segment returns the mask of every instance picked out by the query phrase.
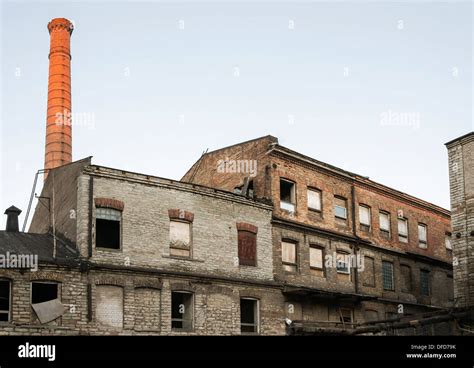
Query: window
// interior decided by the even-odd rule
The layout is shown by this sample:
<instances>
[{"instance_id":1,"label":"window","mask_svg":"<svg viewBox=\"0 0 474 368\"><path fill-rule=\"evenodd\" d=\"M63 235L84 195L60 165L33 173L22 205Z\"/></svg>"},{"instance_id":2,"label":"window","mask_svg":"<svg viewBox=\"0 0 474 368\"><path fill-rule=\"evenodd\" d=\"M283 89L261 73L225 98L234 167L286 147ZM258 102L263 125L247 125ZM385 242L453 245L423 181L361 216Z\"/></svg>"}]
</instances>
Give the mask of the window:
<instances>
[{"instance_id":1,"label":"window","mask_svg":"<svg viewBox=\"0 0 474 368\"><path fill-rule=\"evenodd\" d=\"M347 308L340 308L340 322L344 324L347 323L352 323L352 316L353 314L351 309Z\"/></svg>"},{"instance_id":2,"label":"window","mask_svg":"<svg viewBox=\"0 0 474 368\"><path fill-rule=\"evenodd\" d=\"M401 264L403 265L400 265L400 279L401 285L400 285L402 293L403 292L411 292L412 290L412 285L411 268L410 266Z\"/></svg>"},{"instance_id":3,"label":"window","mask_svg":"<svg viewBox=\"0 0 474 368\"><path fill-rule=\"evenodd\" d=\"M323 268L323 249L319 247L315 246L310 246L310 267L314 269L317 269L322 270Z\"/></svg>"},{"instance_id":4,"label":"window","mask_svg":"<svg viewBox=\"0 0 474 368\"><path fill-rule=\"evenodd\" d=\"M240 298L241 329L241 333L259 333L259 313L258 300L249 298Z\"/></svg>"},{"instance_id":5,"label":"window","mask_svg":"<svg viewBox=\"0 0 474 368\"><path fill-rule=\"evenodd\" d=\"M347 218L347 210L346 199L341 197L335 197L334 200L334 209L335 217L337 218L346 220Z\"/></svg>"},{"instance_id":6,"label":"window","mask_svg":"<svg viewBox=\"0 0 474 368\"><path fill-rule=\"evenodd\" d=\"M420 289L421 295L425 296L429 296L430 294L430 271L421 269L420 272Z\"/></svg>"},{"instance_id":7,"label":"window","mask_svg":"<svg viewBox=\"0 0 474 368\"><path fill-rule=\"evenodd\" d=\"M241 265L256 266L256 234L250 231L238 230L238 250L239 264Z\"/></svg>"},{"instance_id":8,"label":"window","mask_svg":"<svg viewBox=\"0 0 474 368\"><path fill-rule=\"evenodd\" d=\"M418 229L419 247L422 248L427 248L427 226L424 224L419 223L418 225Z\"/></svg>"},{"instance_id":9,"label":"window","mask_svg":"<svg viewBox=\"0 0 474 368\"><path fill-rule=\"evenodd\" d=\"M51 300L58 299L58 284L49 282L32 282L31 304L34 304L46 302Z\"/></svg>"},{"instance_id":10,"label":"window","mask_svg":"<svg viewBox=\"0 0 474 368\"><path fill-rule=\"evenodd\" d=\"M112 285L96 285L96 319L99 324L109 327L118 328L123 328L123 310L124 302L123 287Z\"/></svg>"},{"instance_id":11,"label":"window","mask_svg":"<svg viewBox=\"0 0 474 368\"><path fill-rule=\"evenodd\" d=\"M382 211L379 213L380 231L381 236L389 240L391 236L390 215L389 213Z\"/></svg>"},{"instance_id":12,"label":"window","mask_svg":"<svg viewBox=\"0 0 474 368\"><path fill-rule=\"evenodd\" d=\"M170 220L170 256L187 257L191 257L191 225L189 222Z\"/></svg>"},{"instance_id":13,"label":"window","mask_svg":"<svg viewBox=\"0 0 474 368\"><path fill-rule=\"evenodd\" d=\"M366 310L365 313L366 318L365 318L367 322L373 321L377 321L379 319L378 316L378 311L374 310Z\"/></svg>"},{"instance_id":14,"label":"window","mask_svg":"<svg viewBox=\"0 0 474 368\"><path fill-rule=\"evenodd\" d=\"M374 258L368 256L364 256L364 265L363 278L363 282L364 286L375 287L375 265Z\"/></svg>"},{"instance_id":15,"label":"window","mask_svg":"<svg viewBox=\"0 0 474 368\"><path fill-rule=\"evenodd\" d=\"M284 241L282 241L282 257L283 269L290 272L296 272L297 270L297 262L296 247L297 247L296 243Z\"/></svg>"},{"instance_id":16,"label":"window","mask_svg":"<svg viewBox=\"0 0 474 368\"><path fill-rule=\"evenodd\" d=\"M371 212L370 207L363 205L359 205L359 215L360 229L363 231L369 232L371 229Z\"/></svg>"},{"instance_id":17,"label":"window","mask_svg":"<svg viewBox=\"0 0 474 368\"><path fill-rule=\"evenodd\" d=\"M309 189L308 187L307 193L308 207L310 210L321 211L321 191L320 191L316 189Z\"/></svg>"},{"instance_id":18,"label":"window","mask_svg":"<svg viewBox=\"0 0 474 368\"><path fill-rule=\"evenodd\" d=\"M447 232L445 235L445 245L446 249L452 251L451 234L452 233Z\"/></svg>"},{"instance_id":19,"label":"window","mask_svg":"<svg viewBox=\"0 0 474 368\"><path fill-rule=\"evenodd\" d=\"M172 292L172 299L171 303L172 315L172 328L179 330L193 330L193 294L189 292L176 292Z\"/></svg>"},{"instance_id":20,"label":"window","mask_svg":"<svg viewBox=\"0 0 474 368\"><path fill-rule=\"evenodd\" d=\"M96 208L96 247L112 249L120 249L120 235L121 211L109 208Z\"/></svg>"},{"instance_id":21,"label":"window","mask_svg":"<svg viewBox=\"0 0 474 368\"><path fill-rule=\"evenodd\" d=\"M408 243L408 222L406 218L399 218L398 221L398 237L400 242Z\"/></svg>"},{"instance_id":22,"label":"window","mask_svg":"<svg viewBox=\"0 0 474 368\"><path fill-rule=\"evenodd\" d=\"M344 252L337 252L336 255L336 269L338 273L346 274L350 274L349 256L350 255Z\"/></svg>"},{"instance_id":23,"label":"window","mask_svg":"<svg viewBox=\"0 0 474 368\"><path fill-rule=\"evenodd\" d=\"M383 286L384 290L394 290L394 286L393 279L394 278L393 271L393 262L383 261L382 264L382 272Z\"/></svg>"},{"instance_id":24,"label":"window","mask_svg":"<svg viewBox=\"0 0 474 368\"><path fill-rule=\"evenodd\" d=\"M6 280L0 280L0 322L9 322L10 320L10 306L11 294L10 296L11 290L10 281Z\"/></svg>"},{"instance_id":25,"label":"window","mask_svg":"<svg viewBox=\"0 0 474 368\"><path fill-rule=\"evenodd\" d=\"M295 183L284 179L280 179L280 208L287 211L292 212L296 211L295 210L296 199L295 192Z\"/></svg>"}]
</instances>

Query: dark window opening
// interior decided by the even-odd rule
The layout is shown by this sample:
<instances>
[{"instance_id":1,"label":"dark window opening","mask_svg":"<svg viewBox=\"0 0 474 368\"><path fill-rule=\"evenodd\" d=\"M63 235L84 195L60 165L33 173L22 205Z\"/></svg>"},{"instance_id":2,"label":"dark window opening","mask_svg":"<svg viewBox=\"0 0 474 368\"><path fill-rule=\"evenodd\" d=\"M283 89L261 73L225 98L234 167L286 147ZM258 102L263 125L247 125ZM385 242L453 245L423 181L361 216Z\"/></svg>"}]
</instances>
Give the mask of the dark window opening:
<instances>
[{"instance_id":1,"label":"dark window opening","mask_svg":"<svg viewBox=\"0 0 474 368\"><path fill-rule=\"evenodd\" d=\"M104 208L97 208L96 213L96 247L112 249L120 249L120 228L121 212L116 210Z\"/></svg>"},{"instance_id":2,"label":"dark window opening","mask_svg":"<svg viewBox=\"0 0 474 368\"><path fill-rule=\"evenodd\" d=\"M58 284L54 283L33 282L32 285L31 303L34 304L41 303L53 300L58 298Z\"/></svg>"},{"instance_id":3,"label":"dark window opening","mask_svg":"<svg viewBox=\"0 0 474 368\"><path fill-rule=\"evenodd\" d=\"M428 296L430 295L430 271L424 270L420 270L420 281L421 295Z\"/></svg>"},{"instance_id":4,"label":"dark window opening","mask_svg":"<svg viewBox=\"0 0 474 368\"><path fill-rule=\"evenodd\" d=\"M5 280L0 280L0 321L4 322L8 322L10 318L10 282Z\"/></svg>"},{"instance_id":5,"label":"dark window opening","mask_svg":"<svg viewBox=\"0 0 474 368\"><path fill-rule=\"evenodd\" d=\"M340 311L340 322L344 324L348 323L348 324L352 323L352 310L347 308L341 308Z\"/></svg>"},{"instance_id":6,"label":"dark window opening","mask_svg":"<svg viewBox=\"0 0 474 368\"><path fill-rule=\"evenodd\" d=\"M172 329L191 330L193 327L193 294L188 292L172 292L172 301L171 305L172 313Z\"/></svg>"},{"instance_id":7,"label":"dark window opening","mask_svg":"<svg viewBox=\"0 0 474 368\"><path fill-rule=\"evenodd\" d=\"M241 298L240 302L241 322L241 333L258 333L258 301L254 299Z\"/></svg>"},{"instance_id":8,"label":"dark window opening","mask_svg":"<svg viewBox=\"0 0 474 368\"><path fill-rule=\"evenodd\" d=\"M280 179L280 205L281 209L291 212L295 212L295 202L296 204L295 195L295 185L293 182L282 179Z\"/></svg>"}]
</instances>

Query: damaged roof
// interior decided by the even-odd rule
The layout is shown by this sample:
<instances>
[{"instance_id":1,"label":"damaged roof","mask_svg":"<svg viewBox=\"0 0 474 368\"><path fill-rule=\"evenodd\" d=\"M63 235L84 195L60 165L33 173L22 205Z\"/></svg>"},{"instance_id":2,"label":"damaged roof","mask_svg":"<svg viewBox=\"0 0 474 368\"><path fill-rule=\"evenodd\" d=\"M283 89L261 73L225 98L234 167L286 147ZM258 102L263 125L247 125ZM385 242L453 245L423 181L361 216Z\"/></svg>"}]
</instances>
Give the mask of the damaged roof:
<instances>
[{"instance_id":1,"label":"damaged roof","mask_svg":"<svg viewBox=\"0 0 474 368\"><path fill-rule=\"evenodd\" d=\"M0 231L0 254L6 255L7 252L18 255L38 255L38 263L67 264L76 264L79 260L79 252L72 246L57 238L56 245L56 259L53 258L53 253L54 243L52 233L41 234L18 232L4 231Z\"/></svg>"}]
</instances>

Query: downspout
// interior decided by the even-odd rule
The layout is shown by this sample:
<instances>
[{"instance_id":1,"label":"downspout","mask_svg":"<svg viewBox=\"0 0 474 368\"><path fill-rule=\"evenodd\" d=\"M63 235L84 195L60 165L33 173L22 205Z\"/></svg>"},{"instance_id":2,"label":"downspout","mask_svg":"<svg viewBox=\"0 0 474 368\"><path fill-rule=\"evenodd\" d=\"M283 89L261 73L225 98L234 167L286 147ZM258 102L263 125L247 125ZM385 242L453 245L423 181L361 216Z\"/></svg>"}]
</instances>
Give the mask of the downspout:
<instances>
[{"instance_id":1,"label":"downspout","mask_svg":"<svg viewBox=\"0 0 474 368\"><path fill-rule=\"evenodd\" d=\"M352 213L352 228L353 234L356 239L356 242L354 250L354 254L357 261L357 257L359 249L359 240L360 240L357 234L356 221L356 210L355 191L355 187L354 183L352 183L351 187L351 191ZM355 291L356 295L358 292L358 269L356 269L354 273L354 277Z\"/></svg>"},{"instance_id":2,"label":"downspout","mask_svg":"<svg viewBox=\"0 0 474 368\"><path fill-rule=\"evenodd\" d=\"M91 174L89 177L89 203L88 224L88 257L91 258L93 254L93 194L94 184L93 177Z\"/></svg>"}]
</instances>

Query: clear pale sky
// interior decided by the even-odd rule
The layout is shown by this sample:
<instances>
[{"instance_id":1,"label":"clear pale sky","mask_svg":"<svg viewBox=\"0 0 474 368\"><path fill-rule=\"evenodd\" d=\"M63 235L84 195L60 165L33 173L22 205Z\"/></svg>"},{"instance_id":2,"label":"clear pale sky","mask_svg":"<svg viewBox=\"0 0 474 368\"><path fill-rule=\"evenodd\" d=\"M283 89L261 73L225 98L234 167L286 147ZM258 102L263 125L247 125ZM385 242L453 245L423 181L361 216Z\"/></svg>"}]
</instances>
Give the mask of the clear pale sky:
<instances>
[{"instance_id":1,"label":"clear pale sky","mask_svg":"<svg viewBox=\"0 0 474 368\"><path fill-rule=\"evenodd\" d=\"M1 40L0 211L13 204L22 210L21 227L36 171L43 167L46 115L49 36L46 25L54 17L66 17L76 24L72 37L72 84L73 112L78 118L73 124L73 156L75 160L92 155L96 164L175 179L179 179L203 152L268 134L277 136L281 144L314 158L369 177L374 180L449 209L449 190L446 142L472 130L472 2L464 2L302 2L264 1L259 3L241 2L173 2L169 1L125 2L103 1L54 2L2 1L0 23ZM6 219L4 215L0 225L3 230Z\"/></svg>"}]
</instances>

